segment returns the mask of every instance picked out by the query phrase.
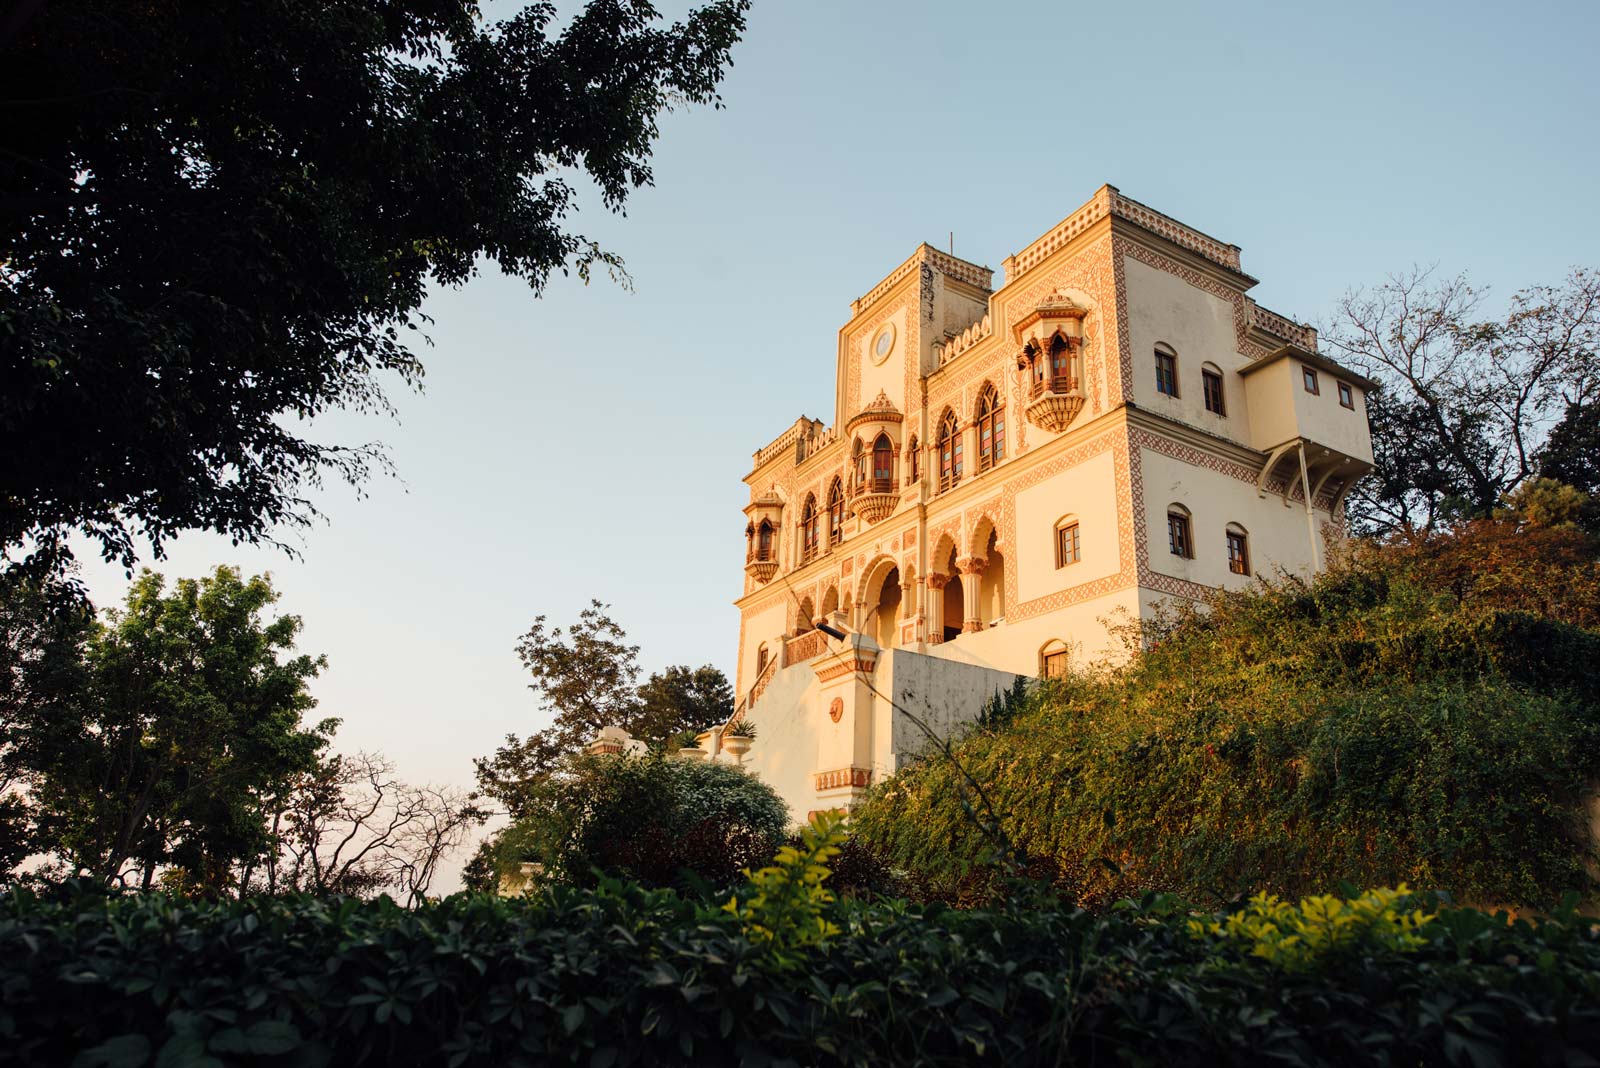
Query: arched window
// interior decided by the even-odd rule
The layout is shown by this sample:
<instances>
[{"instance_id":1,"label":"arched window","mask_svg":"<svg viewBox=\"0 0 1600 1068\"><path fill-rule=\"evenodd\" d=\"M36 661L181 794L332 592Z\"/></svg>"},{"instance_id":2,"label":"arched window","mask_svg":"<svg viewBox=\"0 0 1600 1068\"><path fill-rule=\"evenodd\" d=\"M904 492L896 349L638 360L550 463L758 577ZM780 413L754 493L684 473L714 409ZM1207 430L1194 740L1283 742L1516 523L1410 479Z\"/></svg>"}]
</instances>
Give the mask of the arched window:
<instances>
[{"instance_id":1,"label":"arched window","mask_svg":"<svg viewBox=\"0 0 1600 1068\"><path fill-rule=\"evenodd\" d=\"M1041 648L1039 677L1049 679L1062 678L1067 674L1069 659L1069 650L1065 643L1057 639L1049 642Z\"/></svg>"},{"instance_id":2,"label":"arched window","mask_svg":"<svg viewBox=\"0 0 1600 1068\"><path fill-rule=\"evenodd\" d=\"M771 523L764 519L757 532L756 547L756 559L760 561L767 561L773 559L773 529Z\"/></svg>"},{"instance_id":3,"label":"arched window","mask_svg":"<svg viewBox=\"0 0 1600 1068\"><path fill-rule=\"evenodd\" d=\"M873 444L872 455L872 474L871 491L877 493L889 493L893 488L893 445L886 434L880 434Z\"/></svg>"},{"instance_id":4,"label":"arched window","mask_svg":"<svg viewBox=\"0 0 1600 1068\"><path fill-rule=\"evenodd\" d=\"M1251 575L1248 545L1248 535L1244 528L1236 523L1229 523L1226 529L1226 540L1229 571L1234 574L1246 576Z\"/></svg>"},{"instance_id":5,"label":"arched window","mask_svg":"<svg viewBox=\"0 0 1600 1068\"><path fill-rule=\"evenodd\" d=\"M1055 529L1055 549L1056 567L1059 569L1079 562L1081 558L1080 530L1078 518L1070 515L1058 520Z\"/></svg>"},{"instance_id":6,"label":"arched window","mask_svg":"<svg viewBox=\"0 0 1600 1068\"><path fill-rule=\"evenodd\" d=\"M1157 392L1175 398L1179 397L1178 381L1176 371L1176 353L1165 345L1158 345L1154 352Z\"/></svg>"},{"instance_id":7,"label":"arched window","mask_svg":"<svg viewBox=\"0 0 1600 1068\"><path fill-rule=\"evenodd\" d=\"M1223 375L1220 368L1208 362L1202 365L1202 375L1203 397L1207 411L1220 416L1226 416Z\"/></svg>"},{"instance_id":8,"label":"arched window","mask_svg":"<svg viewBox=\"0 0 1600 1068\"><path fill-rule=\"evenodd\" d=\"M803 599L798 607L795 629L796 635L808 632L814 629L814 612L811 599L808 597Z\"/></svg>"},{"instance_id":9,"label":"arched window","mask_svg":"<svg viewBox=\"0 0 1600 1068\"><path fill-rule=\"evenodd\" d=\"M1172 504L1168 510L1169 548L1172 555L1184 558L1193 558L1194 552L1189 510L1180 504Z\"/></svg>"},{"instance_id":10,"label":"arched window","mask_svg":"<svg viewBox=\"0 0 1600 1068\"><path fill-rule=\"evenodd\" d=\"M939 463L939 487L941 491L948 490L958 484L961 477L963 464L961 435L954 411L947 410L940 424L938 441Z\"/></svg>"},{"instance_id":11,"label":"arched window","mask_svg":"<svg viewBox=\"0 0 1600 1068\"><path fill-rule=\"evenodd\" d=\"M867 458L861 440L857 437L852 444L852 489L856 492L861 492L866 482L866 462Z\"/></svg>"},{"instance_id":12,"label":"arched window","mask_svg":"<svg viewBox=\"0 0 1600 1068\"><path fill-rule=\"evenodd\" d=\"M1005 418L998 392L991 384L986 384L980 397L977 416L979 447L979 471L989 470L1005 458Z\"/></svg>"},{"instance_id":13,"label":"arched window","mask_svg":"<svg viewBox=\"0 0 1600 1068\"><path fill-rule=\"evenodd\" d=\"M844 518L845 496L840 479L836 477L830 487L828 497L828 544L831 546L839 544L842 540L842 527Z\"/></svg>"},{"instance_id":14,"label":"arched window","mask_svg":"<svg viewBox=\"0 0 1600 1068\"><path fill-rule=\"evenodd\" d=\"M815 496L808 494L801 516L801 542L802 562L808 562L815 558L818 549L819 515Z\"/></svg>"},{"instance_id":15,"label":"arched window","mask_svg":"<svg viewBox=\"0 0 1600 1068\"><path fill-rule=\"evenodd\" d=\"M910 440L909 448L910 464L910 473L908 484L916 484L920 479L920 452L918 438L914 434Z\"/></svg>"},{"instance_id":16,"label":"arched window","mask_svg":"<svg viewBox=\"0 0 1600 1068\"><path fill-rule=\"evenodd\" d=\"M756 549L756 530L754 524L747 524L746 530L747 548L747 561L756 559L755 555Z\"/></svg>"},{"instance_id":17,"label":"arched window","mask_svg":"<svg viewBox=\"0 0 1600 1068\"><path fill-rule=\"evenodd\" d=\"M757 655L756 675L759 677L764 671L769 661L769 650L766 643L762 643L758 648Z\"/></svg>"}]
</instances>

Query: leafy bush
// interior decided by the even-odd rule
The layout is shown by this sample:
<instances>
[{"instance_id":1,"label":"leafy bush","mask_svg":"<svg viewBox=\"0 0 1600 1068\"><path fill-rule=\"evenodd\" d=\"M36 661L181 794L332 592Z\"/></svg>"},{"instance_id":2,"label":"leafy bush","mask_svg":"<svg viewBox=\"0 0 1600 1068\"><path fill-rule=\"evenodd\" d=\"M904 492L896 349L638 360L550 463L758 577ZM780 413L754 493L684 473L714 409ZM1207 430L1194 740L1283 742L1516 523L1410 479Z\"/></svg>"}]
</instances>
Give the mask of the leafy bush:
<instances>
[{"instance_id":1,"label":"leafy bush","mask_svg":"<svg viewBox=\"0 0 1600 1068\"><path fill-rule=\"evenodd\" d=\"M1352 560L1312 583L1287 578L1216 598L1207 611L1181 614L1153 630L1151 648L1118 671L1040 685L1022 708L977 729L958 745L957 755L993 798L1006 834L1059 892L1088 905L1151 889L1217 904L1264 891L1292 897L1326 891L1345 881L1366 886L1410 883L1479 903L1549 906L1570 890L1594 897L1593 854L1581 825L1583 799L1600 775L1600 640L1581 594L1596 575L1591 546L1571 531L1528 534L1544 559L1502 544L1525 535L1485 522L1459 535L1359 550ZM925 896L972 903L1004 891L989 842L973 825L948 762L923 761L878 787L855 816L861 840Z\"/></svg>"},{"instance_id":2,"label":"leafy bush","mask_svg":"<svg viewBox=\"0 0 1600 1068\"><path fill-rule=\"evenodd\" d=\"M529 787L529 815L500 833L493 846L497 875L517 873L523 863L536 864L537 881L593 886L597 873L630 879L650 887L705 885L720 889L736 883L743 868L764 864L777 849L788 822L787 806L768 785L730 765L652 757L593 756L573 758L564 772Z\"/></svg>"},{"instance_id":3,"label":"leafy bush","mask_svg":"<svg viewBox=\"0 0 1600 1068\"><path fill-rule=\"evenodd\" d=\"M607 880L591 891L559 886L522 900L461 896L408 912L385 901L262 899L223 904L145 897L41 900L16 892L0 903L0 1064L160 1065L767 1064L1114 1064L1580 1064L1600 1043L1600 934L1567 913L1534 924L1449 908L1415 930L1421 943L1361 935L1340 951L1294 967L1256 954L1251 943L1190 928L1193 915L1154 895L1096 914L1067 908L963 912L896 901L835 901L821 914L835 930L814 941L792 940L779 961L740 918L716 907Z\"/></svg>"}]
</instances>

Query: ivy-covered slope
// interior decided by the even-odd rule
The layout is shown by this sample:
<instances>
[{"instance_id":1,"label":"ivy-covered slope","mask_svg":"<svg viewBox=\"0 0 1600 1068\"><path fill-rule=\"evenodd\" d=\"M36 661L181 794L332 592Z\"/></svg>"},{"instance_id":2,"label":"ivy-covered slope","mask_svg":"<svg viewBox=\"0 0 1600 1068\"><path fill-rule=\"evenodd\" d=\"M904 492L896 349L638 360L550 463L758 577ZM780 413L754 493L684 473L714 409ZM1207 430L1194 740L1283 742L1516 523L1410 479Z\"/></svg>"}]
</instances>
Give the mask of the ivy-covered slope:
<instances>
[{"instance_id":1,"label":"ivy-covered slope","mask_svg":"<svg viewBox=\"0 0 1600 1068\"><path fill-rule=\"evenodd\" d=\"M1153 888L1216 904L1263 890L1295 896L1329 890L1339 884L1390 885L1404 881L1473 903L1549 906L1570 890L1592 899L1598 890L1582 803L1600 777L1600 575L1593 545L1576 532L1484 521L1450 535L1360 549L1312 584L1283 577L1218 599L1204 612L1174 618L1145 636L1149 649L1115 673L1088 673L1040 688L1006 721L989 720L957 747L958 758L986 789L1008 838L1024 853L1032 872L1084 904ZM972 797L946 762L930 759L878 788L855 819L858 838L932 897L979 901L994 892L993 848L971 816Z\"/></svg>"}]
</instances>

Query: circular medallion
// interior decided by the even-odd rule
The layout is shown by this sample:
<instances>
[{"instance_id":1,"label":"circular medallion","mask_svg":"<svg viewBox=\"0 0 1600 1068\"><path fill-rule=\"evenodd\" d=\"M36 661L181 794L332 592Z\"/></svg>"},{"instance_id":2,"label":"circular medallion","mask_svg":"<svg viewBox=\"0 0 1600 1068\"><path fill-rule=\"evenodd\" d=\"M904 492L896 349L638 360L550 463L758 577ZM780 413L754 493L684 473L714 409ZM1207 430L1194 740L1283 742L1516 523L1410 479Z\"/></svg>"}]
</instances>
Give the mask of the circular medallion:
<instances>
[{"instance_id":1,"label":"circular medallion","mask_svg":"<svg viewBox=\"0 0 1600 1068\"><path fill-rule=\"evenodd\" d=\"M894 325L886 322L877 334L871 349L872 359L875 364L881 364L887 359L893 349L896 333Z\"/></svg>"},{"instance_id":2,"label":"circular medallion","mask_svg":"<svg viewBox=\"0 0 1600 1068\"><path fill-rule=\"evenodd\" d=\"M844 706L841 698L835 697L829 707L828 714L833 722L837 723L841 720Z\"/></svg>"}]
</instances>

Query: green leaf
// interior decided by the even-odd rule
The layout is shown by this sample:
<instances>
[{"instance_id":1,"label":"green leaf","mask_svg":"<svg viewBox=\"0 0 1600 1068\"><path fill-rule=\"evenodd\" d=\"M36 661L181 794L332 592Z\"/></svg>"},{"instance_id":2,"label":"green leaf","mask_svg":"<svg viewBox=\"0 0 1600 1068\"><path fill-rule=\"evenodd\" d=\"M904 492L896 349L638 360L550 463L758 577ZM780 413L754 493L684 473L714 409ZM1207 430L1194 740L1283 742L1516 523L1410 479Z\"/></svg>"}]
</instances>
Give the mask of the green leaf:
<instances>
[{"instance_id":1,"label":"green leaf","mask_svg":"<svg viewBox=\"0 0 1600 1068\"><path fill-rule=\"evenodd\" d=\"M149 1060L151 1052L151 1042L142 1034L126 1034L114 1037L79 1053L72 1062L72 1068L139 1068Z\"/></svg>"}]
</instances>

